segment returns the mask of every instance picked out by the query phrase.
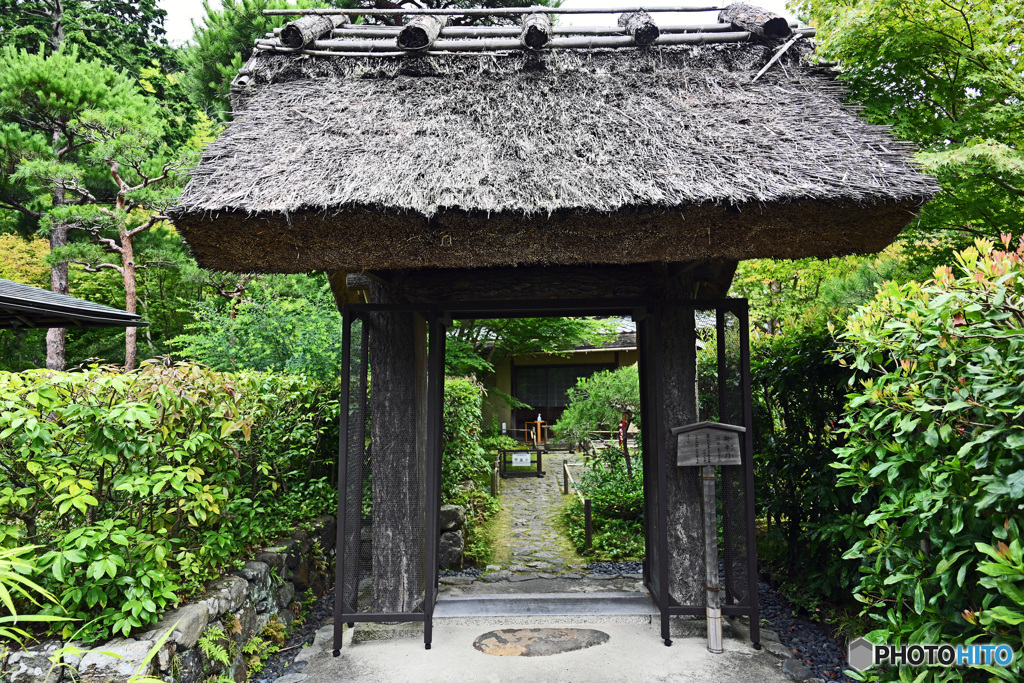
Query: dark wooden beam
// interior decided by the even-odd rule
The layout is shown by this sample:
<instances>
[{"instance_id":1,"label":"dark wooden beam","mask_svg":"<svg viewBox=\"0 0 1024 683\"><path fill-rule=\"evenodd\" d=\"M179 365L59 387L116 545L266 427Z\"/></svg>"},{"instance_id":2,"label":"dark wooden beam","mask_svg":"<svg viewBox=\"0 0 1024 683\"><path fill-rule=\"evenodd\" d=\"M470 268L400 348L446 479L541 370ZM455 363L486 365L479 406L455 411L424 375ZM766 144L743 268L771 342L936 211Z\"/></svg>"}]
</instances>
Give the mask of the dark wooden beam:
<instances>
[{"instance_id":1,"label":"dark wooden beam","mask_svg":"<svg viewBox=\"0 0 1024 683\"><path fill-rule=\"evenodd\" d=\"M504 268L458 269L432 269L401 271L376 271L364 274L387 282L410 303L425 303L471 301L507 301L541 299L639 298L662 296L667 280L680 279L693 286L695 295L701 298L723 298L728 291L737 263L729 260L717 259L702 262L580 266L531 266ZM359 286L352 275L348 287Z\"/></svg>"}]
</instances>

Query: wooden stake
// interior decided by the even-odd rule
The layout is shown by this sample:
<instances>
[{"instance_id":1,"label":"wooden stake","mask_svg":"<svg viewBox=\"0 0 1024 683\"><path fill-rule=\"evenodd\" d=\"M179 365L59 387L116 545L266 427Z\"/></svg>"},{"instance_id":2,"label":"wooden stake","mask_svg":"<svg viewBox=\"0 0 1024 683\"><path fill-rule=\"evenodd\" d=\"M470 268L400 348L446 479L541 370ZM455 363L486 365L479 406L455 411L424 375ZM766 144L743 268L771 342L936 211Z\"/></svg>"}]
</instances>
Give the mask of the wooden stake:
<instances>
[{"instance_id":1,"label":"wooden stake","mask_svg":"<svg viewBox=\"0 0 1024 683\"><path fill-rule=\"evenodd\" d=\"M748 31L764 39L778 41L788 38L792 35L792 30L787 19L764 9L743 3L734 3L722 10L718 16L719 23L731 23L734 28Z\"/></svg>"},{"instance_id":2,"label":"wooden stake","mask_svg":"<svg viewBox=\"0 0 1024 683\"><path fill-rule=\"evenodd\" d=\"M660 31L649 14L645 11L641 11L630 13L625 13L619 16L618 21L618 25L624 29L633 38L634 42L638 45L644 46L653 44L660 37Z\"/></svg>"},{"instance_id":3,"label":"wooden stake","mask_svg":"<svg viewBox=\"0 0 1024 683\"><path fill-rule=\"evenodd\" d=\"M319 16L315 15L305 16L284 26L280 35L281 42L288 48L299 49L310 46L316 40L334 30L337 26L350 22L349 17L343 14Z\"/></svg>"},{"instance_id":4,"label":"wooden stake","mask_svg":"<svg viewBox=\"0 0 1024 683\"><path fill-rule=\"evenodd\" d=\"M527 49L538 50L542 48L547 44L551 37L551 24L549 15L545 14L532 14L523 16L522 29L520 36L520 41Z\"/></svg>"},{"instance_id":5,"label":"wooden stake","mask_svg":"<svg viewBox=\"0 0 1024 683\"><path fill-rule=\"evenodd\" d=\"M402 29L397 38L397 45L400 49L417 51L427 49L437 38L441 30L448 22L448 16L417 16L410 20Z\"/></svg>"}]
</instances>

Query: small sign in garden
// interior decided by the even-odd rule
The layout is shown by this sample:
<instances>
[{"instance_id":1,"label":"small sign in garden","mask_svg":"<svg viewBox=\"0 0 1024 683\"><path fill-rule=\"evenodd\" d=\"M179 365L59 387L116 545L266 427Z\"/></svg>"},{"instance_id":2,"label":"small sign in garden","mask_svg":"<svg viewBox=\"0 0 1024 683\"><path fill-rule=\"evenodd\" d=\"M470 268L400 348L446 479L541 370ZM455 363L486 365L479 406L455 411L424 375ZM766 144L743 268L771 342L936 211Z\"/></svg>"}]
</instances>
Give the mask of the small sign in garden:
<instances>
[{"instance_id":1,"label":"small sign in garden","mask_svg":"<svg viewBox=\"0 0 1024 683\"><path fill-rule=\"evenodd\" d=\"M531 453L512 453L512 466L531 466Z\"/></svg>"},{"instance_id":2,"label":"small sign in garden","mask_svg":"<svg viewBox=\"0 0 1024 683\"><path fill-rule=\"evenodd\" d=\"M706 579L707 596L706 600L708 651L718 654L723 652L717 538L717 517L715 484L716 474L715 467L721 465L741 465L739 436L746 431L744 427L713 422L700 422L671 429L677 439L677 466L701 466L700 477L702 482Z\"/></svg>"},{"instance_id":3,"label":"small sign in garden","mask_svg":"<svg viewBox=\"0 0 1024 683\"><path fill-rule=\"evenodd\" d=\"M743 427L713 422L700 422L671 430L677 437L677 466L727 465L741 465L739 435L744 431Z\"/></svg>"}]
</instances>

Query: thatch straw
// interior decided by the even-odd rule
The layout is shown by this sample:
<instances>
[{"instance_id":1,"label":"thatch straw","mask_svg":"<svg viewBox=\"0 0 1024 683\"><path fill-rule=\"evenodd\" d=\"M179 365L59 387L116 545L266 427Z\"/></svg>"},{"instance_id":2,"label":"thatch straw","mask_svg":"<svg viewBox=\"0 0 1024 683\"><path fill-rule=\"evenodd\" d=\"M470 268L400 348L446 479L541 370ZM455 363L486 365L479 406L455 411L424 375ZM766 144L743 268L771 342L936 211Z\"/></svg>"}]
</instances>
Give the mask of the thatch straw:
<instances>
[{"instance_id":1,"label":"thatch straw","mask_svg":"<svg viewBox=\"0 0 1024 683\"><path fill-rule=\"evenodd\" d=\"M235 121L220 139L210 145L173 215L203 266L247 271L300 272L312 269L370 269L497 266L531 263L630 263L716 258L827 256L881 250L912 217L914 208L937 191L935 183L914 168L910 146L894 141L885 128L866 125L841 101L842 92L828 72L805 65L799 43L754 85L749 80L774 54L758 43L686 47L390 58L328 58L261 53L248 65L250 85L237 93Z\"/></svg>"}]
</instances>

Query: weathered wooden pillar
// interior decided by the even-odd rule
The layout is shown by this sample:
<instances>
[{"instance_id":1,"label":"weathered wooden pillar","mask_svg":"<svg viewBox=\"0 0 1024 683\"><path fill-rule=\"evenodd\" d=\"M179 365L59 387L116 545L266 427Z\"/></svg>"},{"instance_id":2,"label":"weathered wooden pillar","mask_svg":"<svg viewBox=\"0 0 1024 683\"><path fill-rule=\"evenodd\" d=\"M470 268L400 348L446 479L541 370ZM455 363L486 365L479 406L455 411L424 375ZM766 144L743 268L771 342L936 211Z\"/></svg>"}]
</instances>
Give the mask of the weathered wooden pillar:
<instances>
[{"instance_id":1,"label":"weathered wooden pillar","mask_svg":"<svg viewBox=\"0 0 1024 683\"><path fill-rule=\"evenodd\" d=\"M661 426L662 455L666 460L666 501L670 596L683 605L704 605L706 597L703 524L700 480L696 468L678 467L676 463L676 439L670 429L699 421L697 391L696 321L694 310L666 309L661 319L660 349L663 384L662 402L664 419ZM726 296L736 266L736 262L717 262L696 267L670 268L658 279L659 296L665 300L704 299Z\"/></svg>"},{"instance_id":2,"label":"weathered wooden pillar","mask_svg":"<svg viewBox=\"0 0 1024 683\"><path fill-rule=\"evenodd\" d=\"M373 587L374 611L385 613L410 612L421 606L423 587L424 528L426 468L427 332L424 318L410 312L375 312L370 317L370 336L368 352L371 377L371 428ZM401 303L386 285L373 281L369 290L373 303Z\"/></svg>"}]
</instances>

